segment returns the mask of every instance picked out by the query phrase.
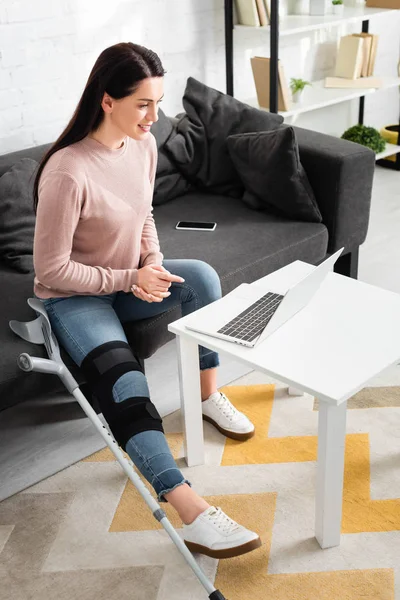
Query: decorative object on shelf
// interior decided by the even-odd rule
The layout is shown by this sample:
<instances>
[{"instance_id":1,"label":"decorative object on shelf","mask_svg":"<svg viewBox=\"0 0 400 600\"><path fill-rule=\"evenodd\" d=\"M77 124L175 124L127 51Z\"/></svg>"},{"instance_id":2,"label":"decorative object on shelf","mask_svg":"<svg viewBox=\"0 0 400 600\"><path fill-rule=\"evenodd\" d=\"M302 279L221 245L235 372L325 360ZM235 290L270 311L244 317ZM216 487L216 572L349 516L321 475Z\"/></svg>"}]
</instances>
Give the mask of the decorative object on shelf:
<instances>
[{"instance_id":1,"label":"decorative object on shelf","mask_svg":"<svg viewBox=\"0 0 400 600\"><path fill-rule=\"evenodd\" d=\"M377 154L384 151L386 146L386 142L377 129L360 124L351 127L344 132L340 138L357 143L370 148Z\"/></svg>"},{"instance_id":2,"label":"decorative object on shelf","mask_svg":"<svg viewBox=\"0 0 400 600\"><path fill-rule=\"evenodd\" d=\"M290 81L290 88L292 92L292 97L294 102L296 102L296 103L300 101L305 87L307 86L311 86L312 84L311 83L300 78L291 78Z\"/></svg>"},{"instance_id":3,"label":"decorative object on shelf","mask_svg":"<svg viewBox=\"0 0 400 600\"><path fill-rule=\"evenodd\" d=\"M325 0L310 0L310 15L323 15L327 14L327 1Z\"/></svg>"},{"instance_id":4,"label":"decorative object on shelf","mask_svg":"<svg viewBox=\"0 0 400 600\"><path fill-rule=\"evenodd\" d=\"M293 7L293 13L297 15L309 15L310 13L310 0L294 0Z\"/></svg>"},{"instance_id":5,"label":"decorative object on shelf","mask_svg":"<svg viewBox=\"0 0 400 600\"><path fill-rule=\"evenodd\" d=\"M398 124L396 125L390 125L383 127L380 131L381 135L386 142L396 145L400 145L400 125ZM392 155L387 157L386 156L386 160L396 162L397 155Z\"/></svg>"},{"instance_id":6,"label":"decorative object on shelf","mask_svg":"<svg viewBox=\"0 0 400 600\"><path fill-rule=\"evenodd\" d=\"M332 6L333 14L340 15L342 15L344 10L344 7L343 0L332 0Z\"/></svg>"},{"instance_id":7,"label":"decorative object on shelf","mask_svg":"<svg viewBox=\"0 0 400 600\"><path fill-rule=\"evenodd\" d=\"M258 103L261 108L269 108L270 92L270 58L257 56L251 58L251 64L256 90ZM283 67L280 60L278 60L278 111L285 111L289 110L290 106L289 89L287 85Z\"/></svg>"}]
</instances>

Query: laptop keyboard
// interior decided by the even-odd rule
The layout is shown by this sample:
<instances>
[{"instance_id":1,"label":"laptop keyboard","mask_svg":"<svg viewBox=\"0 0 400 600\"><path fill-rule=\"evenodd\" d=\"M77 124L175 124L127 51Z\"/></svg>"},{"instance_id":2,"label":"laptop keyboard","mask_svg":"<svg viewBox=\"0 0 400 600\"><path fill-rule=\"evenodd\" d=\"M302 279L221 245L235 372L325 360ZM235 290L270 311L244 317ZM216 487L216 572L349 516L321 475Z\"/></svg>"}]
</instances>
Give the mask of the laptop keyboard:
<instances>
[{"instance_id":1,"label":"laptop keyboard","mask_svg":"<svg viewBox=\"0 0 400 600\"><path fill-rule=\"evenodd\" d=\"M282 295L269 292L263 296L236 317L221 328L217 332L239 339L251 342L259 336L277 309L283 298Z\"/></svg>"}]
</instances>

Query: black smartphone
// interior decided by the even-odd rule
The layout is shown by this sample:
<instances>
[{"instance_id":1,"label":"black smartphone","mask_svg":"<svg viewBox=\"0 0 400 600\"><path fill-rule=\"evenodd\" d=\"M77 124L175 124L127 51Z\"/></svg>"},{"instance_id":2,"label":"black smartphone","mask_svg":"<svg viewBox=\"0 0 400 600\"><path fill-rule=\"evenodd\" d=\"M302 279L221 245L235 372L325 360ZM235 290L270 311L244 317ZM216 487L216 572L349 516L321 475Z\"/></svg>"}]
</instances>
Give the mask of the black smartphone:
<instances>
[{"instance_id":1,"label":"black smartphone","mask_svg":"<svg viewBox=\"0 0 400 600\"><path fill-rule=\"evenodd\" d=\"M209 231L214 231L216 227L217 223L216 222L184 221L179 221L176 225L176 229L188 230Z\"/></svg>"}]
</instances>

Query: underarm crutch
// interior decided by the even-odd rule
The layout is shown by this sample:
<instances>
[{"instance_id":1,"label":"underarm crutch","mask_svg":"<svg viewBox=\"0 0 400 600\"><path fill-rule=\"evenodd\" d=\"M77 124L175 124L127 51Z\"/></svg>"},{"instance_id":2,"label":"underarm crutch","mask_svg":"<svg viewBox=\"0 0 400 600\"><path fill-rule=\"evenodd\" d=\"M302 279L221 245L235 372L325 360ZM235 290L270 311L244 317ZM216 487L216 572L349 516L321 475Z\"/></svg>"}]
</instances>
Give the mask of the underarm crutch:
<instances>
[{"instance_id":1,"label":"underarm crutch","mask_svg":"<svg viewBox=\"0 0 400 600\"><path fill-rule=\"evenodd\" d=\"M76 399L87 416L101 435L126 474L151 510L155 519L159 521L187 562L209 595L209 600L226 600L220 591L215 588L199 566L191 553L168 519L165 513L150 493L138 475L134 470L132 461L124 455L113 436L103 424L79 388L78 384L63 362L60 353L58 342L52 330L45 307L39 299L29 297L28 304L38 315L35 320L28 322L10 321L9 326L13 332L28 342L45 345L49 358L33 357L26 353L22 353L17 360L18 366L25 372L33 371L58 375L67 389Z\"/></svg>"}]
</instances>

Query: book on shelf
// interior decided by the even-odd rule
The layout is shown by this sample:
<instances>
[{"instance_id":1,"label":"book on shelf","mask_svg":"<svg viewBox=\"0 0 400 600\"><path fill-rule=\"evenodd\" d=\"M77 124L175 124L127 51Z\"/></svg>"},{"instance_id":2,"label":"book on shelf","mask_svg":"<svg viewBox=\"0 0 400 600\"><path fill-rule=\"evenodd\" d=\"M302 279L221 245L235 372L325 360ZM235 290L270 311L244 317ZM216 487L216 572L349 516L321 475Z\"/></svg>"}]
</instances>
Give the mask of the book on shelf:
<instances>
[{"instance_id":1,"label":"book on shelf","mask_svg":"<svg viewBox=\"0 0 400 600\"><path fill-rule=\"evenodd\" d=\"M354 33L353 36L357 37L361 37L364 39L363 52L364 55L362 68L361 72L361 76L369 76L373 75L374 71L377 49L378 40L379 36L374 34L368 33Z\"/></svg>"},{"instance_id":2,"label":"book on shelf","mask_svg":"<svg viewBox=\"0 0 400 600\"><path fill-rule=\"evenodd\" d=\"M265 26L269 24L269 17L267 11L267 6L265 2L265 0L256 0L257 8L260 24L261 26Z\"/></svg>"},{"instance_id":3,"label":"book on shelf","mask_svg":"<svg viewBox=\"0 0 400 600\"><path fill-rule=\"evenodd\" d=\"M371 49L372 39L372 34L368 33L353 33L352 35L355 37L360 37L364 40L363 43L363 57L361 71L361 77L368 77L369 62Z\"/></svg>"},{"instance_id":4,"label":"book on shelf","mask_svg":"<svg viewBox=\"0 0 400 600\"><path fill-rule=\"evenodd\" d=\"M367 0L366 2L366 6L369 7L387 8L394 9L400 9L400 0Z\"/></svg>"},{"instance_id":5,"label":"book on shelf","mask_svg":"<svg viewBox=\"0 0 400 600\"><path fill-rule=\"evenodd\" d=\"M356 79L360 77L364 59L363 48L364 40L362 37L358 37L351 35L347 35L340 38L339 47L336 60L335 73L334 72L335 77L341 77L351 79Z\"/></svg>"},{"instance_id":6,"label":"book on shelf","mask_svg":"<svg viewBox=\"0 0 400 600\"><path fill-rule=\"evenodd\" d=\"M382 78L374 77L361 77L357 79L352 79L340 77L325 77L325 88L336 88L359 89L378 88L382 87L383 83Z\"/></svg>"},{"instance_id":7,"label":"book on shelf","mask_svg":"<svg viewBox=\"0 0 400 600\"><path fill-rule=\"evenodd\" d=\"M258 12L256 0L235 0L237 16L239 24L258 27L260 26L260 20Z\"/></svg>"},{"instance_id":8,"label":"book on shelf","mask_svg":"<svg viewBox=\"0 0 400 600\"><path fill-rule=\"evenodd\" d=\"M257 98L259 106L263 108L269 108L270 92L270 58L257 56L251 58L251 63L254 80L256 88ZM285 111L289 110L291 104L289 90L286 80L282 63L278 59L278 111Z\"/></svg>"},{"instance_id":9,"label":"book on shelf","mask_svg":"<svg viewBox=\"0 0 400 600\"><path fill-rule=\"evenodd\" d=\"M368 70L368 76L370 76L374 74L375 63L376 61L377 49L379 37L378 35L372 34L371 47Z\"/></svg>"},{"instance_id":10,"label":"book on shelf","mask_svg":"<svg viewBox=\"0 0 400 600\"><path fill-rule=\"evenodd\" d=\"M270 6L270 0L263 0L263 2L265 7L266 15L267 13L268 25L270 22L270 15L271 11Z\"/></svg>"}]
</instances>

